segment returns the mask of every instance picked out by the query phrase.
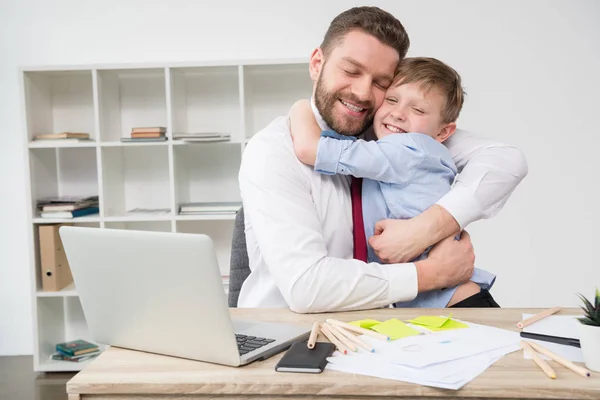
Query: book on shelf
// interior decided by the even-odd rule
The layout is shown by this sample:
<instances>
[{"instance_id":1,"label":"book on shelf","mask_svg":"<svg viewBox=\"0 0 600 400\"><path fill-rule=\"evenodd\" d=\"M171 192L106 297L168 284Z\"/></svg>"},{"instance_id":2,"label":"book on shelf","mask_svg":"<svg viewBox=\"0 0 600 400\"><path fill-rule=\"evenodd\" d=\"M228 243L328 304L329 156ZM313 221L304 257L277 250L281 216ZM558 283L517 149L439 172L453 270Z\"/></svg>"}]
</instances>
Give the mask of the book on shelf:
<instances>
[{"instance_id":1,"label":"book on shelf","mask_svg":"<svg viewBox=\"0 0 600 400\"><path fill-rule=\"evenodd\" d=\"M131 131L133 135L133 133L166 133L167 130L166 127L159 126L157 127L133 127Z\"/></svg>"},{"instance_id":2,"label":"book on shelf","mask_svg":"<svg viewBox=\"0 0 600 400\"><path fill-rule=\"evenodd\" d=\"M98 196L59 196L43 198L37 201L37 207L40 212L40 217L45 218L74 218L86 215L97 214L99 210Z\"/></svg>"},{"instance_id":3,"label":"book on shelf","mask_svg":"<svg viewBox=\"0 0 600 400\"><path fill-rule=\"evenodd\" d=\"M188 214L209 214L232 213L236 213L242 207L242 202L191 202L189 203L182 203L180 206L179 214L185 215Z\"/></svg>"},{"instance_id":4,"label":"book on shelf","mask_svg":"<svg viewBox=\"0 0 600 400\"><path fill-rule=\"evenodd\" d=\"M52 140L73 139L89 139L90 137L89 133L64 132L60 132L62 133L40 134L34 136L34 140Z\"/></svg>"},{"instance_id":5,"label":"book on shelf","mask_svg":"<svg viewBox=\"0 0 600 400\"><path fill-rule=\"evenodd\" d=\"M182 132L178 132L173 134L173 139L182 140L186 142L216 142L229 141L231 137L229 133L209 132L187 133Z\"/></svg>"},{"instance_id":6,"label":"book on shelf","mask_svg":"<svg viewBox=\"0 0 600 400\"><path fill-rule=\"evenodd\" d=\"M165 137L165 133L161 133L145 132L133 133L133 131L129 137L137 139L142 138L160 138Z\"/></svg>"},{"instance_id":7,"label":"book on shelf","mask_svg":"<svg viewBox=\"0 0 600 400\"><path fill-rule=\"evenodd\" d=\"M99 214L100 210L98 207L85 207L87 208L82 208L78 210L68 211L43 211L40 213L40 217L45 218L65 218L70 219L80 217L87 215Z\"/></svg>"},{"instance_id":8,"label":"book on shelf","mask_svg":"<svg viewBox=\"0 0 600 400\"><path fill-rule=\"evenodd\" d=\"M76 339L78 340L69 341L61 343L56 344L56 351L64 355L71 357L75 357L100 351L99 350L99 346L95 344L82 339Z\"/></svg>"},{"instance_id":9,"label":"book on shelf","mask_svg":"<svg viewBox=\"0 0 600 400\"><path fill-rule=\"evenodd\" d=\"M63 195L59 196L49 196L38 199L37 202L38 207L41 206L53 204L76 204L86 202L98 202L99 197L96 195Z\"/></svg>"},{"instance_id":10,"label":"book on shelf","mask_svg":"<svg viewBox=\"0 0 600 400\"><path fill-rule=\"evenodd\" d=\"M98 207L98 201L83 201L85 202L69 203L53 203L41 206L41 211L46 212L73 211L90 207Z\"/></svg>"},{"instance_id":11,"label":"book on shelf","mask_svg":"<svg viewBox=\"0 0 600 400\"><path fill-rule=\"evenodd\" d=\"M129 211L128 209L127 214L133 215L146 214L158 215L165 214L169 214L171 210L168 208L160 208L156 209L148 208L135 208L130 210Z\"/></svg>"},{"instance_id":12,"label":"book on shelf","mask_svg":"<svg viewBox=\"0 0 600 400\"><path fill-rule=\"evenodd\" d=\"M51 355L51 359L54 360L74 362L81 362L94 358L101 353L99 350L98 351L92 352L77 356L72 357L59 352L56 352Z\"/></svg>"}]
</instances>

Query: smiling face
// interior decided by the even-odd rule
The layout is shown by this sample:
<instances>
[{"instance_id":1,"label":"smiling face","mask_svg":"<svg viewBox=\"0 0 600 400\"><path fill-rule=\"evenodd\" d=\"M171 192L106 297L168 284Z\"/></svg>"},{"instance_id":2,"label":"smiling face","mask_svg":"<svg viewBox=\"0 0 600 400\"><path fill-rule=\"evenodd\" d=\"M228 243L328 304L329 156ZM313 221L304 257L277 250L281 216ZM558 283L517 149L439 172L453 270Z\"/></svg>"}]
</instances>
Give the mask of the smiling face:
<instances>
[{"instance_id":1,"label":"smiling face","mask_svg":"<svg viewBox=\"0 0 600 400\"><path fill-rule=\"evenodd\" d=\"M444 123L442 115L446 102L445 98L435 86L427 90L423 90L421 82L411 82L411 83L395 85L389 88L386 92L384 102L375 115L374 122L374 130L378 140L390 134L413 132L422 133L442 142L454 132L456 126L454 122L450 123Z\"/></svg>"},{"instance_id":2,"label":"smiling face","mask_svg":"<svg viewBox=\"0 0 600 400\"><path fill-rule=\"evenodd\" d=\"M311 78L316 82L314 92L315 104L324 120L332 129L341 134L348 135L357 135L361 133L372 123L375 111L382 104L385 93L392 81L394 72L399 60L399 53L391 47L382 43L374 37L359 30L353 30L344 35L342 40L330 53L326 58L321 49L316 49L313 53L310 63Z\"/></svg>"}]
</instances>

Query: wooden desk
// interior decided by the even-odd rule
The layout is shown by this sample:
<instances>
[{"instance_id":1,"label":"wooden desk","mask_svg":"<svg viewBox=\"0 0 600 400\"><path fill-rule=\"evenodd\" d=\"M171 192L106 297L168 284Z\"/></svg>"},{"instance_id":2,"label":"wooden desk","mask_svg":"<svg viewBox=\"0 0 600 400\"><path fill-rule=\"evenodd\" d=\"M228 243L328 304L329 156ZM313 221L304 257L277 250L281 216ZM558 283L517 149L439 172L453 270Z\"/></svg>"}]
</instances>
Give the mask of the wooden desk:
<instances>
[{"instance_id":1,"label":"wooden desk","mask_svg":"<svg viewBox=\"0 0 600 400\"><path fill-rule=\"evenodd\" d=\"M548 379L531 360L524 360L521 351L507 355L459 391L432 388L397 381L326 370L321 374L278 373L273 370L281 354L264 361L237 368L223 366L115 348L110 348L67 383L68 400L76 400L193 399L352 399L418 398L423 399L446 398L511 399L515 398L538 399L600 399L600 372L589 378L583 378L555 363L551 363L557 374L557 380ZM383 320L391 318L407 319L421 315L447 315L450 310L385 309L346 313L301 315L286 310L232 309L232 315L237 318L278 322L301 323L310 326L314 320L322 320L330 316L346 321L368 318ZM538 309L452 309L453 316L460 319L517 331L515 324L520 320L522 312L537 313ZM578 314L576 308L560 314Z\"/></svg>"}]
</instances>

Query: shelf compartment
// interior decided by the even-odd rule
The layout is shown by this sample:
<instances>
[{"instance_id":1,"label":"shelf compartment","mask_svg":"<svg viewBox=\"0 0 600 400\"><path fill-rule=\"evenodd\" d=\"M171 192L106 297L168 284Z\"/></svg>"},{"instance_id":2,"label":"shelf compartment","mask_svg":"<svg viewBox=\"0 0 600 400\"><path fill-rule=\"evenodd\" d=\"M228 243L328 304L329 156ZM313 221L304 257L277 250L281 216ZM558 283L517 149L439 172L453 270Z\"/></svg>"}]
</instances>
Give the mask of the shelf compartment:
<instances>
[{"instance_id":1,"label":"shelf compartment","mask_svg":"<svg viewBox=\"0 0 600 400\"><path fill-rule=\"evenodd\" d=\"M31 181L31 200L34 222L45 223L51 223L44 218L38 218L38 213L36 208L37 200L51 196L85 196L98 195L98 175L95 148L43 148L39 149L30 149L29 154ZM95 215L86 216L84 221L90 222L94 221Z\"/></svg>"},{"instance_id":2,"label":"shelf compartment","mask_svg":"<svg viewBox=\"0 0 600 400\"><path fill-rule=\"evenodd\" d=\"M155 146L138 146L126 147L111 147L101 148L103 176L104 214L109 221L111 217L126 218L128 210L137 208L160 209L170 209L168 147L164 146L159 147Z\"/></svg>"},{"instance_id":3,"label":"shelf compartment","mask_svg":"<svg viewBox=\"0 0 600 400\"><path fill-rule=\"evenodd\" d=\"M43 273L41 262L40 240L39 231L39 226L42 225L48 224L47 219L43 219L43 223L37 224L33 226L35 272L35 277L36 297L62 297L77 296L73 283L59 291L43 291L42 275ZM66 224L79 227L85 227L100 228L100 222L82 222L77 219L72 220L63 220L56 222L51 222L51 224Z\"/></svg>"},{"instance_id":4,"label":"shelf compartment","mask_svg":"<svg viewBox=\"0 0 600 400\"><path fill-rule=\"evenodd\" d=\"M38 332L38 355L36 371L79 371L84 363L70 362L50 359L51 354L55 353L55 347L57 343L79 339L86 340L98 344L92 339L87 326L79 298L75 296L69 297L39 297L36 299L37 303L37 323L40 328ZM100 350L104 350L106 346L99 344Z\"/></svg>"},{"instance_id":5,"label":"shelf compartment","mask_svg":"<svg viewBox=\"0 0 600 400\"><path fill-rule=\"evenodd\" d=\"M310 98L312 94L312 86L307 63L298 64L266 65L258 65L244 66L245 132L246 137L250 137L270 124L276 117L287 115L290 108L297 100Z\"/></svg>"},{"instance_id":6,"label":"shelf compartment","mask_svg":"<svg viewBox=\"0 0 600 400\"><path fill-rule=\"evenodd\" d=\"M196 133L205 133L209 132L230 133L232 140L241 138L242 121L240 108L239 75L237 66L224 67L171 68L171 86L172 100L171 104L173 132Z\"/></svg>"},{"instance_id":7,"label":"shelf compartment","mask_svg":"<svg viewBox=\"0 0 600 400\"><path fill-rule=\"evenodd\" d=\"M163 68L149 69L98 70L99 107L100 119L100 136L102 141L118 141L123 137L130 137L132 128L137 127L167 126L165 71Z\"/></svg>"},{"instance_id":8,"label":"shelf compartment","mask_svg":"<svg viewBox=\"0 0 600 400\"><path fill-rule=\"evenodd\" d=\"M55 71L23 72L25 94L28 140L31 141L35 135L42 134L69 132L89 133L92 139L96 136L94 126L94 106L92 73L90 69L80 71Z\"/></svg>"},{"instance_id":9,"label":"shelf compartment","mask_svg":"<svg viewBox=\"0 0 600 400\"><path fill-rule=\"evenodd\" d=\"M238 175L241 158L240 143L203 143L186 146L177 146L173 148L174 153L176 209L174 213L178 214L180 203L199 202L240 201Z\"/></svg>"},{"instance_id":10,"label":"shelf compartment","mask_svg":"<svg viewBox=\"0 0 600 400\"><path fill-rule=\"evenodd\" d=\"M229 276L231 245L234 225L232 221L176 221L176 231L183 233L205 234L213 240L218 262L222 276Z\"/></svg>"}]
</instances>

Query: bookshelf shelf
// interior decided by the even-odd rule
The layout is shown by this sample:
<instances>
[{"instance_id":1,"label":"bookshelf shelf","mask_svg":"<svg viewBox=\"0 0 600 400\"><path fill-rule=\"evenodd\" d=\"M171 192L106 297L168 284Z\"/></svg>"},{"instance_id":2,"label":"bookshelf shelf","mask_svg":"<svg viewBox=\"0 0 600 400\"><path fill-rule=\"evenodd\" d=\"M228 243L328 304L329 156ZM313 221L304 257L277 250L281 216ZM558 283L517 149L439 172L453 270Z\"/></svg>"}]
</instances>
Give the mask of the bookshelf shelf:
<instances>
[{"instance_id":1,"label":"bookshelf shelf","mask_svg":"<svg viewBox=\"0 0 600 400\"><path fill-rule=\"evenodd\" d=\"M217 213L213 214L204 214L182 215L178 215L173 218L177 221L226 221L235 219L235 214L227 213Z\"/></svg>"},{"instance_id":2,"label":"bookshelf shelf","mask_svg":"<svg viewBox=\"0 0 600 400\"><path fill-rule=\"evenodd\" d=\"M40 290L37 291L37 297L76 297L77 293L75 289L74 284L72 284L59 291L53 292L46 291Z\"/></svg>"},{"instance_id":3,"label":"bookshelf shelf","mask_svg":"<svg viewBox=\"0 0 600 400\"><path fill-rule=\"evenodd\" d=\"M46 142L48 141L41 142L31 141L28 146L31 149L56 148L85 148L92 147L92 148L97 146L96 142L91 141L89 142L61 142L60 140L56 140L53 142Z\"/></svg>"},{"instance_id":4,"label":"bookshelf shelf","mask_svg":"<svg viewBox=\"0 0 600 400\"><path fill-rule=\"evenodd\" d=\"M30 268L34 277L31 291L34 323L34 371L79 371L90 362L76 363L49 359L57 343L78 339L92 341L76 290L73 285L57 292L42 291L39 226L49 224L71 224L102 229L120 229L207 234L213 239L223 280L224 290L228 290L231 241L235 215L229 212L179 215L180 204L192 202L240 202L238 175L242 155L249 138L278 116L284 115L297 99L310 97L312 90L307 63L296 60L227 60L195 63L161 63L126 65L31 67L21 69L25 129L22 135L27 157L29 201L27 222L30 234ZM41 218L36 207L37 201L45 197L98 195L100 213L71 219ZM165 126L167 140L162 142L120 142L121 138L130 136L133 127ZM90 134L90 142L60 141L33 142L34 135L61 132L82 132ZM173 138L175 133L228 133L231 140L222 142L190 142ZM167 209L167 213L130 213L134 209Z\"/></svg>"},{"instance_id":5,"label":"bookshelf shelf","mask_svg":"<svg viewBox=\"0 0 600 400\"><path fill-rule=\"evenodd\" d=\"M131 142L109 141L105 141L100 143L101 148L102 147L136 147L163 146L168 146L169 141L157 142Z\"/></svg>"},{"instance_id":6,"label":"bookshelf shelf","mask_svg":"<svg viewBox=\"0 0 600 400\"><path fill-rule=\"evenodd\" d=\"M52 360L48 359L40 362L39 367L36 371L43 372L60 372L79 371L83 370L86 366L94 360L94 359L87 360L79 362L75 362L56 360Z\"/></svg>"},{"instance_id":7,"label":"bookshelf shelf","mask_svg":"<svg viewBox=\"0 0 600 400\"><path fill-rule=\"evenodd\" d=\"M86 216L78 217L70 219L50 218L34 218L33 221L34 224L51 224L72 223L76 224L89 223L100 223L100 218L95 213L95 216Z\"/></svg>"}]
</instances>

